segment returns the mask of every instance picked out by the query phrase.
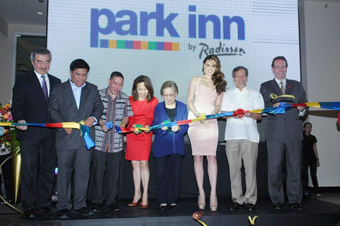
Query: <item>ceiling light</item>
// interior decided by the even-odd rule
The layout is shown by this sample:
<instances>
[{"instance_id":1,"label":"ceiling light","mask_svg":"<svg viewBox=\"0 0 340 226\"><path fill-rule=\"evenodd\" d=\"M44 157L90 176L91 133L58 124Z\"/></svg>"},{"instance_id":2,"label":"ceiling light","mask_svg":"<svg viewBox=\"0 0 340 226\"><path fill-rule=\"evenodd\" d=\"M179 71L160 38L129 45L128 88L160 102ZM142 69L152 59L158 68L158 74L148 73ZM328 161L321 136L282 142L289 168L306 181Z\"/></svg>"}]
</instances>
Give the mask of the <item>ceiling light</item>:
<instances>
[{"instance_id":1,"label":"ceiling light","mask_svg":"<svg viewBox=\"0 0 340 226\"><path fill-rule=\"evenodd\" d=\"M40 15L42 15L44 13L42 12L36 12Z\"/></svg>"}]
</instances>

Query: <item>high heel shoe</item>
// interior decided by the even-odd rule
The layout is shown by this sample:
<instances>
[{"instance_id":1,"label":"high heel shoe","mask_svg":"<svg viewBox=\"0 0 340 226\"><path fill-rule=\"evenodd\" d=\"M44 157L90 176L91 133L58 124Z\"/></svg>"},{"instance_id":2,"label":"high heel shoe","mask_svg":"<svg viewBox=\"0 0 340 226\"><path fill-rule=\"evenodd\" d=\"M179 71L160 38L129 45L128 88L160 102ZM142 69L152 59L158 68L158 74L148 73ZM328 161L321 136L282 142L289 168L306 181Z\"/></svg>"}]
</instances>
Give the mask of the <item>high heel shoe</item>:
<instances>
[{"instance_id":1,"label":"high heel shoe","mask_svg":"<svg viewBox=\"0 0 340 226\"><path fill-rule=\"evenodd\" d=\"M218 203L217 196L210 196L210 208L212 212L216 212L218 207ZM213 200L216 200L216 202L211 201Z\"/></svg>"},{"instance_id":2,"label":"high heel shoe","mask_svg":"<svg viewBox=\"0 0 340 226\"><path fill-rule=\"evenodd\" d=\"M203 196L199 195L198 198L198 205L199 209L204 210L205 208L206 203L205 202L205 196ZM200 202L201 199L202 199L204 200Z\"/></svg>"},{"instance_id":3,"label":"high heel shoe","mask_svg":"<svg viewBox=\"0 0 340 226\"><path fill-rule=\"evenodd\" d=\"M148 208L148 204L144 205L143 206L142 202L139 203L141 209L147 209Z\"/></svg>"},{"instance_id":4,"label":"high heel shoe","mask_svg":"<svg viewBox=\"0 0 340 226\"><path fill-rule=\"evenodd\" d=\"M139 201L135 202L133 202L128 204L129 207L134 207L138 205L141 205L141 202Z\"/></svg>"},{"instance_id":5,"label":"high heel shoe","mask_svg":"<svg viewBox=\"0 0 340 226\"><path fill-rule=\"evenodd\" d=\"M140 208L143 209L147 209L148 208L148 204L144 205L141 203L140 204Z\"/></svg>"},{"instance_id":6,"label":"high heel shoe","mask_svg":"<svg viewBox=\"0 0 340 226\"><path fill-rule=\"evenodd\" d=\"M141 205L141 198L139 198L138 197L137 202L133 202L128 204L129 207L134 207L138 205Z\"/></svg>"}]
</instances>

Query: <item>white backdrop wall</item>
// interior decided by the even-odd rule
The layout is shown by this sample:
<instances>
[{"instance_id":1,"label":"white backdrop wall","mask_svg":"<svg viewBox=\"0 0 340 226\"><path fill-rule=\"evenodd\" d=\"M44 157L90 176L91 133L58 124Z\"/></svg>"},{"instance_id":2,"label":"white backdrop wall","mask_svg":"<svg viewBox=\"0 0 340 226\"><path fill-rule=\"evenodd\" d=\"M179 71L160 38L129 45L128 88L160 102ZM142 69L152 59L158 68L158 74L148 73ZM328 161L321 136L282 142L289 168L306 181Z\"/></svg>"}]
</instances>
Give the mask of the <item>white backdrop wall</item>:
<instances>
[{"instance_id":1,"label":"white backdrop wall","mask_svg":"<svg viewBox=\"0 0 340 226\"><path fill-rule=\"evenodd\" d=\"M340 101L340 19L339 15L340 9L340 3L335 1L322 1L305 1L300 4L300 21L302 45L301 48L302 81L307 93L308 101L318 102L329 101ZM339 174L340 170L340 127L337 123L337 112L328 112L311 109L308 120L313 124L313 129L312 133L317 137L320 162L320 166L318 169L318 174L319 186L326 187L340 186L340 178Z\"/></svg>"},{"instance_id":2,"label":"white backdrop wall","mask_svg":"<svg viewBox=\"0 0 340 226\"><path fill-rule=\"evenodd\" d=\"M150 77L154 85L156 97L162 100L158 91L164 81L171 80L175 81L179 87L179 100L185 102L190 81L192 77L202 75L202 61L207 55L213 53L219 55L224 73L229 84L229 88L234 87L231 76L231 72L234 67L242 65L249 69L249 77L248 86L258 90L262 82L273 78L270 66L272 59L279 55L284 55L289 60L289 79L300 80L298 13L297 0L272 1L266 0L218 0L211 2L203 0L173 1L157 0L121 1L114 4L108 0L99 0L95 2L88 0L79 0L71 1L66 4L57 0L50 0L48 18L48 47L54 54L51 73L60 77L64 81L69 78L69 65L75 58L83 58L88 62L91 68L88 79L102 89L107 86L107 79L112 71L120 71L126 76L123 91L130 95L133 81L140 74L146 75ZM150 43L144 48L136 47L138 42ZM162 45L167 43L173 46L168 49L163 49ZM271 32L283 28L285 32ZM156 41L160 48L154 48Z\"/></svg>"}]
</instances>

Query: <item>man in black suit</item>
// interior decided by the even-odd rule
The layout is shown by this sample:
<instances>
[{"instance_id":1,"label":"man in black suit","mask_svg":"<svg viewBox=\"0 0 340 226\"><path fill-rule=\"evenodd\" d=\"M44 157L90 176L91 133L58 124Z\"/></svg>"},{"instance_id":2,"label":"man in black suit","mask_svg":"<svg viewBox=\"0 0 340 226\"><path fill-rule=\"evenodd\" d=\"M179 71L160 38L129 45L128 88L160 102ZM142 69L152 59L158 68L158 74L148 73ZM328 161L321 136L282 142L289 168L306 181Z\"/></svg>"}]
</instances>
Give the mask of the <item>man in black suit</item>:
<instances>
[{"instance_id":1,"label":"man in black suit","mask_svg":"<svg viewBox=\"0 0 340 226\"><path fill-rule=\"evenodd\" d=\"M282 170L284 159L286 159L287 173L286 187L289 205L292 209L302 210L301 202L302 198L301 169L300 170L301 160L301 141L303 140L302 129L302 121L301 117L305 115L308 109L304 107L299 107L286 110L285 114L267 115L266 136L268 159L268 191L273 204L273 209L281 209L284 201L284 196L282 178ZM265 107L280 106L280 102L274 103L280 99L284 102L297 103L303 103L307 101L305 92L300 82L292 80L286 79L286 75L288 64L284 56L278 56L272 60L272 71L274 75L274 79L261 84L260 92L265 102ZM296 98L282 97L274 100L272 94L277 96L286 95L292 95Z\"/></svg>"},{"instance_id":2,"label":"man in black suit","mask_svg":"<svg viewBox=\"0 0 340 226\"><path fill-rule=\"evenodd\" d=\"M21 199L24 213L27 218L35 218L37 209L46 212L50 212L54 210L50 202L53 189L54 179L54 173L56 160L55 141L55 129L22 126L18 126L17 138L20 142L22 160L21 177ZM50 123L47 110L48 106L48 99L49 95L53 90L54 86L62 82L59 79L49 74L48 73L51 61L51 52L47 49L43 47L37 47L31 51L31 62L35 70L30 72L25 75L17 78L13 91L13 95L12 112L14 120L19 123Z\"/></svg>"},{"instance_id":3,"label":"man in black suit","mask_svg":"<svg viewBox=\"0 0 340 226\"><path fill-rule=\"evenodd\" d=\"M69 213L72 208L85 216L94 214L87 206L86 199L89 177L89 172L92 154L92 150L87 150L82 136L79 130L73 129L58 129L56 133L56 143L58 162L58 178L57 182L58 200L57 206L60 218L69 218ZM50 117L53 122L79 122L84 120L86 125L90 128L90 137L94 140L95 131L93 126L99 122L103 109L103 105L100 98L99 92L96 86L86 81L90 67L83 59L77 59L72 62L70 66L70 74L71 78L65 82L55 87L51 95L48 110ZM71 199L72 185L72 176L73 175L74 186L73 203Z\"/></svg>"}]
</instances>

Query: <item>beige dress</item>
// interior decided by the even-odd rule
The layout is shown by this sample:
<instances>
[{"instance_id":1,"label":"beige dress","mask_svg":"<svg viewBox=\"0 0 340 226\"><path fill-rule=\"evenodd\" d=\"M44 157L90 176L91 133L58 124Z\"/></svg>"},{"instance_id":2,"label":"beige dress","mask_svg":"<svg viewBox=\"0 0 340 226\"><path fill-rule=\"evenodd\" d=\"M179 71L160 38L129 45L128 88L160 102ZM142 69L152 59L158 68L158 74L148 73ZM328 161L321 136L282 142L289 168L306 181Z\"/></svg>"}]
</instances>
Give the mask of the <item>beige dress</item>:
<instances>
[{"instance_id":1,"label":"beige dress","mask_svg":"<svg viewBox=\"0 0 340 226\"><path fill-rule=\"evenodd\" d=\"M208 155L212 155L216 156L216 151L218 143L218 125L216 119L211 119L206 121L206 125L199 122L189 124L188 134L189 136L192 149L192 155L201 155L205 156ZM204 113L208 115L212 112L214 108L215 102L218 96L216 89L211 89L205 86L200 86L200 82L203 77L198 77L195 91L194 100L194 105L196 109L199 113ZM190 110L188 117L190 119L197 118Z\"/></svg>"}]
</instances>

